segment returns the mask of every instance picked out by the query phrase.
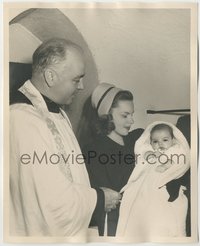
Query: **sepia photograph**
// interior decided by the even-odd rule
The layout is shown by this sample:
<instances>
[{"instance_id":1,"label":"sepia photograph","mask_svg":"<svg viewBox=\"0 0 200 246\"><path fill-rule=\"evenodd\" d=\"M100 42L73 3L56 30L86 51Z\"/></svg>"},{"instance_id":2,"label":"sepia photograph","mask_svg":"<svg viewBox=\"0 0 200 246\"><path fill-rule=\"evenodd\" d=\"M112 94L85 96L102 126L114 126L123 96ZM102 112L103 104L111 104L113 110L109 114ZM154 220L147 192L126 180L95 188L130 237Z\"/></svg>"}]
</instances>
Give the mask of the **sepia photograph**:
<instances>
[{"instance_id":1,"label":"sepia photograph","mask_svg":"<svg viewBox=\"0 0 200 246\"><path fill-rule=\"evenodd\" d=\"M4 243L80 243L95 242L140 243L198 243L197 188L197 25L197 3L52 3L4 3L4 212Z\"/></svg>"}]
</instances>

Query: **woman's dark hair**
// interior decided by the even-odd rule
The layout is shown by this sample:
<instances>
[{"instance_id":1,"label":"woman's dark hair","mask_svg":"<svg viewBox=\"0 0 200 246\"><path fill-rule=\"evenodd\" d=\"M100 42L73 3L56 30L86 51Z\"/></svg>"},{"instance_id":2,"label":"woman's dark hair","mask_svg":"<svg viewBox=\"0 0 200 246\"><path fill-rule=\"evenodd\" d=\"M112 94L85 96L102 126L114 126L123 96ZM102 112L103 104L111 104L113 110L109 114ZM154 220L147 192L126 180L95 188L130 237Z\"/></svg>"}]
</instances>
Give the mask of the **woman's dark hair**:
<instances>
[{"instance_id":1,"label":"woman's dark hair","mask_svg":"<svg viewBox=\"0 0 200 246\"><path fill-rule=\"evenodd\" d=\"M123 91L119 91L114 98L113 102L111 106L111 108L108 115L104 115L100 117L98 117L98 119L96 123L96 128L97 134L107 135L112 132L115 128L115 126L113 122L112 111L112 109L118 107L118 102L121 101L133 101L133 96L131 92L126 90L121 90Z\"/></svg>"},{"instance_id":2,"label":"woman's dark hair","mask_svg":"<svg viewBox=\"0 0 200 246\"><path fill-rule=\"evenodd\" d=\"M130 91L126 90L121 90L123 91L119 91L114 98L113 102L111 106L111 110L112 108L116 108L118 106L118 102L121 101L133 101L133 95Z\"/></svg>"},{"instance_id":3,"label":"woman's dark hair","mask_svg":"<svg viewBox=\"0 0 200 246\"><path fill-rule=\"evenodd\" d=\"M158 124L153 127L150 132L150 136L152 136L153 133L158 130L165 130L169 131L170 134L173 139L174 137L172 126L171 128L169 125L162 123L163 124Z\"/></svg>"},{"instance_id":4,"label":"woman's dark hair","mask_svg":"<svg viewBox=\"0 0 200 246\"><path fill-rule=\"evenodd\" d=\"M85 102L81 116L81 120L80 120L77 133L77 137L81 148L88 145L94 141L99 134L103 135L107 135L108 134L113 130L115 129L114 122L113 124L111 110L109 114L107 115L103 115L102 117L98 117L97 110L93 108L91 101L91 95ZM112 104L111 109L114 108L118 106L118 103L120 100L125 101L131 101L133 100L133 96L131 92L127 91L121 91L116 94Z\"/></svg>"}]
</instances>

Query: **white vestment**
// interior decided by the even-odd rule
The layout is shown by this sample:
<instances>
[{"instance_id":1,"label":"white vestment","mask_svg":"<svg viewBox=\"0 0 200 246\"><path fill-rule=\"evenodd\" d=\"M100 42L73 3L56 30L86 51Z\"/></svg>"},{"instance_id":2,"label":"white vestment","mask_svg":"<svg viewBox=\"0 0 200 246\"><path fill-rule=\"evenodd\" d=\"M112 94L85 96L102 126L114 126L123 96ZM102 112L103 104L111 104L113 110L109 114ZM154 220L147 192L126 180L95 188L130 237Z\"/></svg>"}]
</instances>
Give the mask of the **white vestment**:
<instances>
[{"instance_id":1,"label":"white vestment","mask_svg":"<svg viewBox=\"0 0 200 246\"><path fill-rule=\"evenodd\" d=\"M88 176L84 162L81 158L81 151L68 118L63 110L58 113L52 113L48 111L45 101L41 95L29 80L20 89L22 93L27 96L33 105L22 103L12 105L10 109L10 211L10 236L86 236L91 217L96 205L97 198L96 191L90 187Z\"/></svg>"},{"instance_id":2,"label":"white vestment","mask_svg":"<svg viewBox=\"0 0 200 246\"><path fill-rule=\"evenodd\" d=\"M185 236L186 231L185 230L187 209L188 203L187 199L183 192L185 187L181 186L178 197L175 201L171 202L168 201L169 195L166 189L166 184L172 180L176 179L184 175L189 167L189 161L190 157L189 152L189 147L186 140L181 132L172 124L165 122L155 122L148 127L137 141L135 146L136 162L136 166L132 173L126 186L122 190L124 193L120 208L119 220L117 230L117 236L134 238L135 240L142 241L156 240L159 237L180 237ZM150 144L150 132L153 126L160 123L164 123L172 127L175 140L175 144L167 152L167 156L172 155L173 164L168 169L161 173L156 171L156 167L163 164L156 162L152 164L147 163L144 157L144 152L153 150ZM178 162L176 162L177 158L174 154L176 154L180 157Z\"/></svg>"}]
</instances>

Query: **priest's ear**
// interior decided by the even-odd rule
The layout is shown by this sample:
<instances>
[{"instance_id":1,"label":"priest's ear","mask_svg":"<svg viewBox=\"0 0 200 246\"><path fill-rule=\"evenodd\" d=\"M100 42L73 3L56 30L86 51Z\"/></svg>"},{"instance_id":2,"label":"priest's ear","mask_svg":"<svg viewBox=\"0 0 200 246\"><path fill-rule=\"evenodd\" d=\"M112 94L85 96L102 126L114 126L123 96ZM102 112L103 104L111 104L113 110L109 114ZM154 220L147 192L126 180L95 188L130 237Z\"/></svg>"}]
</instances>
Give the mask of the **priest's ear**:
<instances>
[{"instance_id":1,"label":"priest's ear","mask_svg":"<svg viewBox=\"0 0 200 246\"><path fill-rule=\"evenodd\" d=\"M56 72L52 69L51 68L47 68L46 70L45 68L44 74L43 72L44 78L49 88L50 87L51 87L55 85L56 84L57 76Z\"/></svg>"}]
</instances>

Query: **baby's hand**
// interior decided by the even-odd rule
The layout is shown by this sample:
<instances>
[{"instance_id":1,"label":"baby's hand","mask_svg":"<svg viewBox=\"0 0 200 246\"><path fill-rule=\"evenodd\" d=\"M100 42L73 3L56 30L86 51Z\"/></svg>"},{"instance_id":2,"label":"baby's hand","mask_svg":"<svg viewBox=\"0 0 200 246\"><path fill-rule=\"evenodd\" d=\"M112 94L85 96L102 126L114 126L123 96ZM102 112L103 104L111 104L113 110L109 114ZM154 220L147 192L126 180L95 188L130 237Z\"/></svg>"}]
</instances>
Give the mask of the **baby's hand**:
<instances>
[{"instance_id":1,"label":"baby's hand","mask_svg":"<svg viewBox=\"0 0 200 246\"><path fill-rule=\"evenodd\" d=\"M165 165L160 165L158 166L157 166L155 170L156 170L156 172L162 173L166 171L166 169Z\"/></svg>"},{"instance_id":2,"label":"baby's hand","mask_svg":"<svg viewBox=\"0 0 200 246\"><path fill-rule=\"evenodd\" d=\"M156 158L156 156L154 152L152 151L147 151L144 155L144 159L149 163L151 164L155 164Z\"/></svg>"}]
</instances>

